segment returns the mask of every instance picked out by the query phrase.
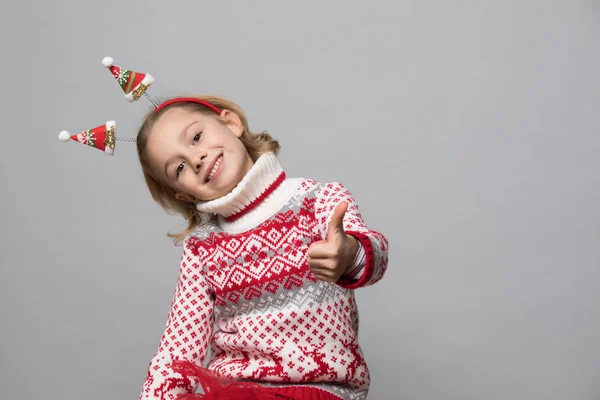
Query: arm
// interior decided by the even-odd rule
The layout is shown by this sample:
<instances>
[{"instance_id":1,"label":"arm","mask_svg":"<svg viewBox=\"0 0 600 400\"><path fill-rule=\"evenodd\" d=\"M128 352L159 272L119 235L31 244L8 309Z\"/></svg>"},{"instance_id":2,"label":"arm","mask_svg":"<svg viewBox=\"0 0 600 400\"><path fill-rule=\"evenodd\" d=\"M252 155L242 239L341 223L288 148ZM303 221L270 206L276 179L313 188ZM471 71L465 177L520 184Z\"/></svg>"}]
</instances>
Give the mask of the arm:
<instances>
[{"instance_id":1,"label":"arm","mask_svg":"<svg viewBox=\"0 0 600 400\"><path fill-rule=\"evenodd\" d=\"M343 223L345 233L354 237L360 245L357 255L359 259L349 267L347 271L337 282L340 286L351 289L372 285L382 278L387 268L388 260L388 240L383 234L367 228L360 214L357 204L349 191L341 183L331 183L326 185L318 192L316 197L315 212L318 234L322 238L326 238L328 226L334 210L339 203L345 201L349 204L344 216ZM364 260L359 260L363 256L360 251L364 251Z\"/></svg>"},{"instance_id":2,"label":"arm","mask_svg":"<svg viewBox=\"0 0 600 400\"><path fill-rule=\"evenodd\" d=\"M150 363L139 400L171 400L182 394L194 393L199 383L172 371L171 362L176 359L182 359L190 361L202 366L205 359L213 328L213 298L202 271L198 253L190 242L186 241L183 246L183 253L181 259L179 278L172 302L165 329L162 335L158 350Z\"/></svg>"}]
</instances>

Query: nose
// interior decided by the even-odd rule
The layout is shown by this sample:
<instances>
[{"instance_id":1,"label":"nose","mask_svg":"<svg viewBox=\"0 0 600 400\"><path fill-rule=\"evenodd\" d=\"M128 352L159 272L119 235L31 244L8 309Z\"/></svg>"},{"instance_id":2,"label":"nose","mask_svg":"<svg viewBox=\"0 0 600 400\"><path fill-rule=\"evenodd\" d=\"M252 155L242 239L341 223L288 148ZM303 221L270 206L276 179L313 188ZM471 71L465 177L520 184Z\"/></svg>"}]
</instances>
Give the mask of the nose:
<instances>
[{"instance_id":1,"label":"nose","mask_svg":"<svg viewBox=\"0 0 600 400\"><path fill-rule=\"evenodd\" d=\"M196 170L197 172L201 170L200 169L205 160L207 156L206 154L201 154L203 155L199 155L195 164Z\"/></svg>"}]
</instances>

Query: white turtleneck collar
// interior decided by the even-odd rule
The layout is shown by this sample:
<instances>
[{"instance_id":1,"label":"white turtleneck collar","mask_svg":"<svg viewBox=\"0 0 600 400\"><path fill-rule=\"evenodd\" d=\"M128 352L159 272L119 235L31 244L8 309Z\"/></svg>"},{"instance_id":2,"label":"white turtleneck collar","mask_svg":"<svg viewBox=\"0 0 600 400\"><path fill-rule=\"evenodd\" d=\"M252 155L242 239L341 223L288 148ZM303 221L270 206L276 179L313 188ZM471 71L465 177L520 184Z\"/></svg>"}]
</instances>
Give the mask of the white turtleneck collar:
<instances>
[{"instance_id":1,"label":"white turtleneck collar","mask_svg":"<svg viewBox=\"0 0 600 400\"><path fill-rule=\"evenodd\" d=\"M276 213L291 197L296 192L301 179L291 179L287 178L275 154L271 153L265 153L259 157L255 163L244 177L230 193L218 199L197 203L196 207L198 211L211 214L217 214L219 218L219 224L225 230L232 233L246 230L256 226Z\"/></svg>"}]
</instances>

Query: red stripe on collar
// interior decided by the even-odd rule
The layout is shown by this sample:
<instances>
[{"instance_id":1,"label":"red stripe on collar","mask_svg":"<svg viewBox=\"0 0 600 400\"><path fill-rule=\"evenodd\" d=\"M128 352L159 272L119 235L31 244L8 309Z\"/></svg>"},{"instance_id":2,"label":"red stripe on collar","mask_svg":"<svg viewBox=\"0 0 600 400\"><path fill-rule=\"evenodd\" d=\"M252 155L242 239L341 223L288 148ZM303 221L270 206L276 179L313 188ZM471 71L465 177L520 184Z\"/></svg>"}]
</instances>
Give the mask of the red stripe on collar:
<instances>
[{"instance_id":1,"label":"red stripe on collar","mask_svg":"<svg viewBox=\"0 0 600 400\"><path fill-rule=\"evenodd\" d=\"M282 171L272 184L259 196L255 199L243 209L236 213L224 219L228 222L232 222L242 217L255 208L268 196L276 189L279 187L286 177L285 171Z\"/></svg>"}]
</instances>

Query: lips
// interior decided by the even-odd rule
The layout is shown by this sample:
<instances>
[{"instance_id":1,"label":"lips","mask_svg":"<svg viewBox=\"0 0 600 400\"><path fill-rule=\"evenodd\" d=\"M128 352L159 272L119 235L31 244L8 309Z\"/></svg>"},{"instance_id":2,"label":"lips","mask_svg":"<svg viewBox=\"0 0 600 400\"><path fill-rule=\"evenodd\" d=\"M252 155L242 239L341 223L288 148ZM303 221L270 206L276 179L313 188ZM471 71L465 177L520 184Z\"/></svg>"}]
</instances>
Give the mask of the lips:
<instances>
[{"instance_id":1,"label":"lips","mask_svg":"<svg viewBox=\"0 0 600 400\"><path fill-rule=\"evenodd\" d=\"M205 179L205 183L208 183L215 175L218 171L222 163L223 159L223 155L219 155L215 160L212 165Z\"/></svg>"}]
</instances>

